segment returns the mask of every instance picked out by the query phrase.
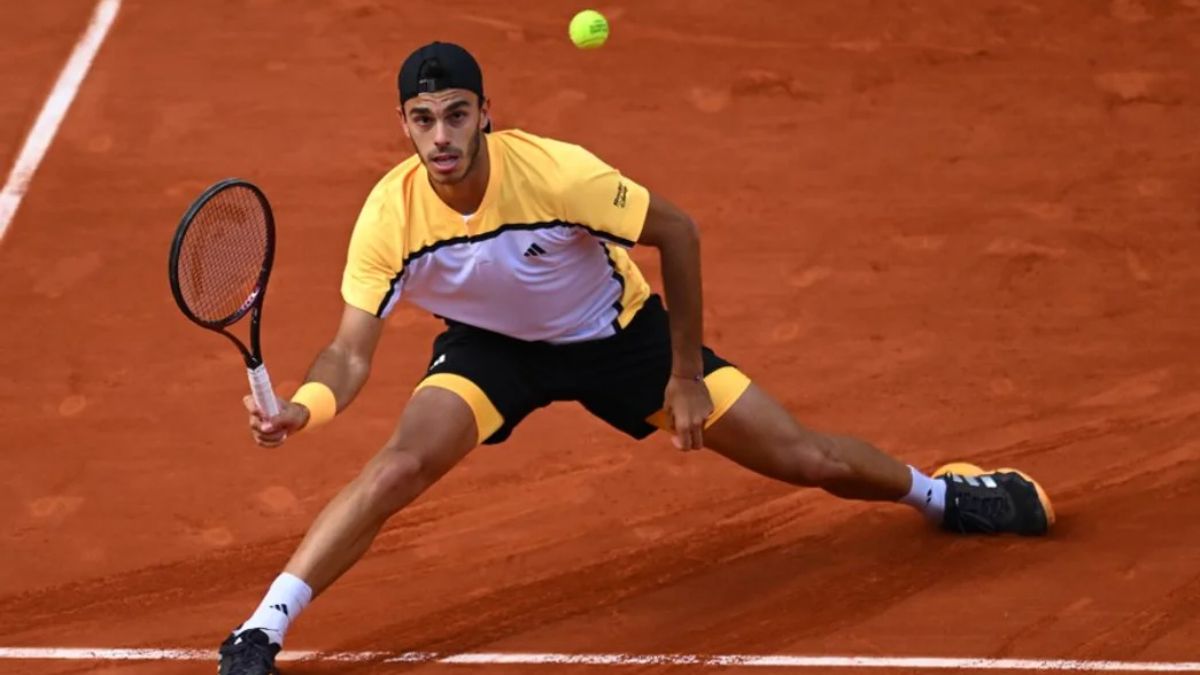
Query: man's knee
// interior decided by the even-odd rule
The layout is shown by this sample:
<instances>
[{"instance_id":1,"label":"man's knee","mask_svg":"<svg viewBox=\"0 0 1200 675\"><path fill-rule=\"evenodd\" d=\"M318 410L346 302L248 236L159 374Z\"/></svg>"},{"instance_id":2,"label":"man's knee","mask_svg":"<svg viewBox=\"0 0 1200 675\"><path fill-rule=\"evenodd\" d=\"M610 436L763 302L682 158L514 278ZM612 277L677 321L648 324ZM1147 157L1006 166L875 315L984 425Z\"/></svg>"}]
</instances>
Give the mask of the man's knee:
<instances>
[{"instance_id":1,"label":"man's knee","mask_svg":"<svg viewBox=\"0 0 1200 675\"><path fill-rule=\"evenodd\" d=\"M427 463L420 454L394 444L389 443L365 469L360 480L368 502L378 509L390 513L398 510L413 500L434 481Z\"/></svg>"},{"instance_id":2,"label":"man's knee","mask_svg":"<svg viewBox=\"0 0 1200 675\"><path fill-rule=\"evenodd\" d=\"M844 478L849 469L848 465L839 458L836 438L810 432L798 435L789 441L781 454L782 472L786 481L797 485L819 487Z\"/></svg>"}]
</instances>

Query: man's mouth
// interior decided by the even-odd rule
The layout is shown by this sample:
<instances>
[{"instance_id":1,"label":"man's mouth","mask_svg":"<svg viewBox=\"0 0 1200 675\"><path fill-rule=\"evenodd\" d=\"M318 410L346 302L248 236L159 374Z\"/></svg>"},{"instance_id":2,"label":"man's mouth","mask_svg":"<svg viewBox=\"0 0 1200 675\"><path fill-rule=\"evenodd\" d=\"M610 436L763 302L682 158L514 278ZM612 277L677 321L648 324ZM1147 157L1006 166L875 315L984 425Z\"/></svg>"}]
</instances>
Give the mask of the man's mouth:
<instances>
[{"instance_id":1,"label":"man's mouth","mask_svg":"<svg viewBox=\"0 0 1200 675\"><path fill-rule=\"evenodd\" d=\"M435 154L430 159L430 163L437 172L445 174L452 173L457 167L460 160L459 156L455 154Z\"/></svg>"}]
</instances>

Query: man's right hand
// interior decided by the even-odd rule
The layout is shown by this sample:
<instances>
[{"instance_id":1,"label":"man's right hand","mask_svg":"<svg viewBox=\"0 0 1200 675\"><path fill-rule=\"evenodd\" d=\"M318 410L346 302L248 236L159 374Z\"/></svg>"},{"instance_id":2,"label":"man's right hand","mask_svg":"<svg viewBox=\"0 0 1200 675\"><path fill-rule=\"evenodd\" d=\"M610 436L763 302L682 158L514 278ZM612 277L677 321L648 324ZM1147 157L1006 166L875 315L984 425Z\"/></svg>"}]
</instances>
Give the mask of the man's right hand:
<instances>
[{"instance_id":1,"label":"man's right hand","mask_svg":"<svg viewBox=\"0 0 1200 675\"><path fill-rule=\"evenodd\" d=\"M279 400L280 413L269 420L259 409L251 396L247 395L243 400L247 410L250 414L249 423L253 438L258 445L271 448L280 446L289 435L299 431L307 424L310 414L307 407L289 401Z\"/></svg>"}]
</instances>

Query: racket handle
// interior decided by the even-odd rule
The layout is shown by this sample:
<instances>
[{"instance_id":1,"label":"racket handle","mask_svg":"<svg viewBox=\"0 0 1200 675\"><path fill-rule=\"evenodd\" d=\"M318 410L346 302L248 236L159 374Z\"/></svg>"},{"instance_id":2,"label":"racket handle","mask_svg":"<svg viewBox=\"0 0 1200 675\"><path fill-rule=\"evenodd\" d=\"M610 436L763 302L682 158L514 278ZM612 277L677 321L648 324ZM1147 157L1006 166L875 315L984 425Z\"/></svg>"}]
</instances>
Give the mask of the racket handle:
<instances>
[{"instance_id":1,"label":"racket handle","mask_svg":"<svg viewBox=\"0 0 1200 675\"><path fill-rule=\"evenodd\" d=\"M279 414L279 406L265 365L261 364L255 368L248 370L248 376L253 398L257 407L269 420Z\"/></svg>"}]
</instances>

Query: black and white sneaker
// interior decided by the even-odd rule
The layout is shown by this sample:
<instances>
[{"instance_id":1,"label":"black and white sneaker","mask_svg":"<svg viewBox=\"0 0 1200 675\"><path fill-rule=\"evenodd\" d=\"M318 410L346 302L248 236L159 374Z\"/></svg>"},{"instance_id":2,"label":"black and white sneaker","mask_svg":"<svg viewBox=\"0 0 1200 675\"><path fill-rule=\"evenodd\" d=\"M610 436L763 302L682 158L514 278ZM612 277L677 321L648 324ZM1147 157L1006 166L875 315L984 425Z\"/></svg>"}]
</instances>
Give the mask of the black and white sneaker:
<instances>
[{"instance_id":1,"label":"black and white sneaker","mask_svg":"<svg viewBox=\"0 0 1200 675\"><path fill-rule=\"evenodd\" d=\"M974 464L955 463L942 466L932 476L946 482L945 510L942 527L950 532L987 534L1010 533L1028 536L1044 535L1055 521L1055 515L1050 500L1039 484L1027 475L1014 469L1005 468L987 472Z\"/></svg>"},{"instance_id":2,"label":"black and white sneaker","mask_svg":"<svg viewBox=\"0 0 1200 675\"><path fill-rule=\"evenodd\" d=\"M276 656L281 649L279 645L271 642L268 636L263 630L255 628L244 631L239 634L231 634L220 646L219 651L220 659L218 675L279 675L274 663Z\"/></svg>"}]
</instances>

